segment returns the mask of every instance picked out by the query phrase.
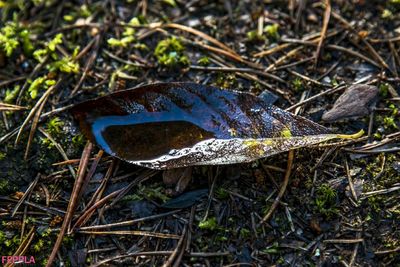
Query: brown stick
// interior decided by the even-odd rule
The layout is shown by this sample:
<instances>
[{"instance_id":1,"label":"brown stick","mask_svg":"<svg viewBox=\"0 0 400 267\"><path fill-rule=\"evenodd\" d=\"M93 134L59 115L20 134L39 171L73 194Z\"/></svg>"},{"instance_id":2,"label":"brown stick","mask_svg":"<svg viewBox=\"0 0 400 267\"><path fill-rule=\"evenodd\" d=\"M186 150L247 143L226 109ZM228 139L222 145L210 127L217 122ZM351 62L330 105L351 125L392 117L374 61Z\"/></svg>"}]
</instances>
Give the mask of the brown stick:
<instances>
[{"instance_id":1,"label":"brown stick","mask_svg":"<svg viewBox=\"0 0 400 267\"><path fill-rule=\"evenodd\" d=\"M113 192L101 199L95 203L80 216L74 225L71 229L72 232L74 228L79 227L87 221L91 216L95 210L105 204L108 200L113 198L119 194L123 189L123 188Z\"/></svg>"},{"instance_id":2,"label":"brown stick","mask_svg":"<svg viewBox=\"0 0 400 267\"><path fill-rule=\"evenodd\" d=\"M167 261L161 266L163 267L167 267L171 266L171 265L175 259L178 255L179 250L183 245L187 232L187 225L186 223L183 229L181 237L178 242L176 247L173 252L169 257Z\"/></svg>"},{"instance_id":3,"label":"brown stick","mask_svg":"<svg viewBox=\"0 0 400 267\"><path fill-rule=\"evenodd\" d=\"M91 151L93 146L92 143L88 142L85 147L82 153L81 161L78 170L78 172L70 199L68 206L67 213L66 213L58 236L56 242L50 255L47 262L46 267L50 267L55 259L57 252L60 246L67 228L71 221L77 204L76 200L79 193L84 180L86 168L88 164L90 156Z\"/></svg>"},{"instance_id":4,"label":"brown stick","mask_svg":"<svg viewBox=\"0 0 400 267\"><path fill-rule=\"evenodd\" d=\"M280 200L283 196L286 190L291 172L292 167L293 163L294 154L294 150L290 150L288 154L287 170L286 171L283 183L277 197L275 199L270 209L266 215L264 217L259 224L260 225L266 222L272 215L275 210L279 204Z\"/></svg>"}]
</instances>

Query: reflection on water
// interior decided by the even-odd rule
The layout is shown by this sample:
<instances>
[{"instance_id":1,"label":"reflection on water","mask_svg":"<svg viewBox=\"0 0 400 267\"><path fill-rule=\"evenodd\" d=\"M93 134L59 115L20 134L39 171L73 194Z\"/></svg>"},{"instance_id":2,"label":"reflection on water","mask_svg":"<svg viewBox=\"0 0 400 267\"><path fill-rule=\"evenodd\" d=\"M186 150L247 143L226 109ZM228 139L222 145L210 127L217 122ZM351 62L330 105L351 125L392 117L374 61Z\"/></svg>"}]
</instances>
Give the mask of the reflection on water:
<instances>
[{"instance_id":1,"label":"reflection on water","mask_svg":"<svg viewBox=\"0 0 400 267\"><path fill-rule=\"evenodd\" d=\"M180 121L169 113L157 113L143 114L134 114L123 116L109 116L96 119L92 126L92 132L98 144L108 153L117 155L131 161L138 160L145 160L154 158L167 153L173 148L178 149L192 146L201 141L212 138L226 138L215 125L208 123L210 127L202 128L205 125L200 123L191 123L196 121L194 117L186 116L182 116Z\"/></svg>"}]
</instances>

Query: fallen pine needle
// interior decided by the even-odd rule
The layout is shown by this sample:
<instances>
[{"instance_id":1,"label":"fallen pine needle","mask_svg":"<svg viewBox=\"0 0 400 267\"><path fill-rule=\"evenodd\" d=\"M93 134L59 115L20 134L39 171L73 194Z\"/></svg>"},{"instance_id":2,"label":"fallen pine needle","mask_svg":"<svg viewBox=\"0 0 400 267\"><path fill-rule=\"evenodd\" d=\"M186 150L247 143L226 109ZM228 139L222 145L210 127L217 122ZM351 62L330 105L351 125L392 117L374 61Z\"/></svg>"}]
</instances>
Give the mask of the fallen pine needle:
<instances>
[{"instance_id":1,"label":"fallen pine needle","mask_svg":"<svg viewBox=\"0 0 400 267\"><path fill-rule=\"evenodd\" d=\"M153 232L143 231L134 231L136 230L130 231L88 231L80 230L76 232L83 234L100 235L130 235L145 236L161 238L170 239L178 239L181 237L180 236L172 234L166 234Z\"/></svg>"},{"instance_id":2,"label":"fallen pine needle","mask_svg":"<svg viewBox=\"0 0 400 267\"><path fill-rule=\"evenodd\" d=\"M287 167L283 183L277 197L275 199L270 209L266 215L264 217L259 224L261 225L262 224L269 220L275 210L279 204L280 200L283 196L286 190L288 184L289 178L291 174L292 164L293 166L294 151L292 150L291 149L288 153L288 158Z\"/></svg>"}]
</instances>

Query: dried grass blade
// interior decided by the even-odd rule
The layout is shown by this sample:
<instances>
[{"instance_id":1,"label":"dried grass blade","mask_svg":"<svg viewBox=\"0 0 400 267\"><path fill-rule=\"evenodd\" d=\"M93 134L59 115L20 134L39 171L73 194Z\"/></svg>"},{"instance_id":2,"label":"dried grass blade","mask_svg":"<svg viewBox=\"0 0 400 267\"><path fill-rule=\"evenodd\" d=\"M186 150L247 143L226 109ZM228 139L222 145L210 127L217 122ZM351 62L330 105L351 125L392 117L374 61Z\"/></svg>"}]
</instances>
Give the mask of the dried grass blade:
<instances>
[{"instance_id":1,"label":"dried grass blade","mask_svg":"<svg viewBox=\"0 0 400 267\"><path fill-rule=\"evenodd\" d=\"M37 112L36 112L32 122L31 128L28 139L27 145L25 150L24 159L27 160L29 152L37 127L40 117L40 115L42 111L47 100L48 96L47 96L39 107Z\"/></svg>"},{"instance_id":2,"label":"dried grass blade","mask_svg":"<svg viewBox=\"0 0 400 267\"><path fill-rule=\"evenodd\" d=\"M268 212L261 221L260 224L260 225L266 222L272 215L275 210L279 204L280 200L283 196L286 190L289 180L289 178L291 174L291 170L293 165L294 151L292 150L291 149L288 153L288 158L287 167L283 183L277 197L275 199L269 211Z\"/></svg>"},{"instance_id":3,"label":"dried grass blade","mask_svg":"<svg viewBox=\"0 0 400 267\"><path fill-rule=\"evenodd\" d=\"M17 212L20 206L26 199L30 192L33 190L37 183L40 177L40 174L38 174L35 179L29 186L17 203L14 208L11 214L11 217L14 217L16 212Z\"/></svg>"},{"instance_id":4,"label":"dried grass blade","mask_svg":"<svg viewBox=\"0 0 400 267\"><path fill-rule=\"evenodd\" d=\"M123 231L125 230L117 231L89 231L79 230L81 231L77 231L82 234L99 235L127 235L144 236L161 238L166 239L179 239L179 235L170 234L158 233L154 232L142 231L134 231L136 230L128 231Z\"/></svg>"},{"instance_id":5,"label":"dried grass blade","mask_svg":"<svg viewBox=\"0 0 400 267\"><path fill-rule=\"evenodd\" d=\"M169 257L167 261L161 266L163 267L167 267L171 266L172 262L174 261L178 254L179 249L181 248L184 242L185 238L187 234L187 225L186 223L183 229L181 237L180 237L177 245L173 252Z\"/></svg>"},{"instance_id":6,"label":"dried grass blade","mask_svg":"<svg viewBox=\"0 0 400 267\"><path fill-rule=\"evenodd\" d=\"M66 153L59 143L58 143L51 137L49 133L46 132L43 128L39 127L39 131L47 138L53 143L57 150L58 150L65 161L68 161L69 159ZM75 171L72 166L69 165L68 167L71 173L72 177L76 177L76 175Z\"/></svg>"},{"instance_id":7,"label":"dried grass blade","mask_svg":"<svg viewBox=\"0 0 400 267\"><path fill-rule=\"evenodd\" d=\"M331 10L331 5L330 0L326 0L325 3L325 10L323 22L323 26L322 27L320 36L315 55L314 67L316 67L318 63L319 58L321 51L322 46L324 42L327 31L330 18Z\"/></svg>"},{"instance_id":8,"label":"dried grass blade","mask_svg":"<svg viewBox=\"0 0 400 267\"><path fill-rule=\"evenodd\" d=\"M170 23L168 24L162 25L163 27L168 28L173 28L188 32L198 36L216 45L222 49L226 50L235 55L239 57L241 56L238 54L232 49L227 46L221 42L210 36L200 31L190 27L183 25L175 23Z\"/></svg>"},{"instance_id":9,"label":"dried grass blade","mask_svg":"<svg viewBox=\"0 0 400 267\"><path fill-rule=\"evenodd\" d=\"M0 111L15 111L26 110L27 108L22 106L9 104L0 102Z\"/></svg>"},{"instance_id":10,"label":"dried grass blade","mask_svg":"<svg viewBox=\"0 0 400 267\"><path fill-rule=\"evenodd\" d=\"M21 135L25 127L34 116L44 101L45 103L47 99L50 94L58 87L61 82L61 79L59 79L54 85L47 89L47 90L37 102L28 115L25 119L18 131L17 136L15 141L15 145L17 145L21 137Z\"/></svg>"}]
</instances>

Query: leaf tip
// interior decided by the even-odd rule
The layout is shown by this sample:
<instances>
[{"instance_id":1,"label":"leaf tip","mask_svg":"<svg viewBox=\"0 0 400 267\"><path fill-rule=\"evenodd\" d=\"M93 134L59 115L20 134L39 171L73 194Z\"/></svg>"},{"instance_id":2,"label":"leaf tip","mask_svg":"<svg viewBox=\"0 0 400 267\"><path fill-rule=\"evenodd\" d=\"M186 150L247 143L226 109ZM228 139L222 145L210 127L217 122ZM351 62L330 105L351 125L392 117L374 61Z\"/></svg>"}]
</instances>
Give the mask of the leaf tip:
<instances>
[{"instance_id":1,"label":"leaf tip","mask_svg":"<svg viewBox=\"0 0 400 267\"><path fill-rule=\"evenodd\" d=\"M360 131L354 134L347 135L343 134L339 134L338 133L337 138L348 139L355 139L359 138L364 135L365 132L362 128Z\"/></svg>"}]
</instances>

